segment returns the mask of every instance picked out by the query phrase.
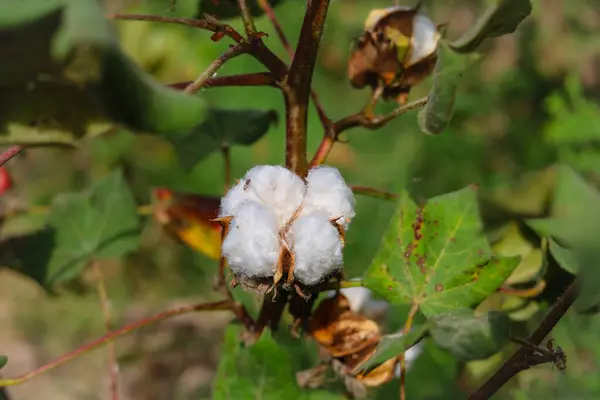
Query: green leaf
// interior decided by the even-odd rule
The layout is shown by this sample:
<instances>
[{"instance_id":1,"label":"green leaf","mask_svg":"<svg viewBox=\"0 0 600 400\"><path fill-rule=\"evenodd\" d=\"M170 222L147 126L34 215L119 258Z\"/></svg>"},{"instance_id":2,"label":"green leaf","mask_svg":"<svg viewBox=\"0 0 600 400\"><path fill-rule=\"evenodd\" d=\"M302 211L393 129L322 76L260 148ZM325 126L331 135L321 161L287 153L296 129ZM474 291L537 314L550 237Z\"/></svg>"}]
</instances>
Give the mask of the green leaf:
<instances>
[{"instance_id":1,"label":"green leaf","mask_svg":"<svg viewBox=\"0 0 600 400\"><path fill-rule=\"evenodd\" d=\"M440 43L438 47L438 59L434 70L433 77L434 82L433 87L428 96L428 101L426 105L418 114L418 122L421 130L426 133L431 134L439 134L446 128L452 116L458 83L463 74L476 59L473 55L467 56L461 55L453 51L445 43Z\"/></svg>"},{"instance_id":2,"label":"green leaf","mask_svg":"<svg viewBox=\"0 0 600 400\"><path fill-rule=\"evenodd\" d=\"M507 315L501 312L493 311L483 315L476 316L472 309L458 309L447 313L433 317L429 320L431 324L430 333L434 341L441 347L447 350L459 359L466 361L488 358L500 351L503 345L507 342L509 335L509 319Z\"/></svg>"},{"instance_id":3,"label":"green leaf","mask_svg":"<svg viewBox=\"0 0 600 400\"><path fill-rule=\"evenodd\" d=\"M458 191L430 199L423 208L418 208L405 191L400 195L396 210L378 252L363 277L365 286L374 291L392 303L416 303L427 317L458 308L475 306L497 290L519 264L520 257L492 257L490 246L482 230L475 189L468 187Z\"/></svg>"},{"instance_id":4,"label":"green leaf","mask_svg":"<svg viewBox=\"0 0 600 400\"><path fill-rule=\"evenodd\" d=\"M0 53L0 59L11 59L10 63L0 64L0 143L43 144L61 144L74 145L80 136L100 134L112 123L116 122L137 131L162 134L189 131L203 121L204 101L199 98L168 88L153 80L123 54L119 47L111 27L96 0L22 0L18 7L6 2L0 4L0 28L6 35Z\"/></svg>"},{"instance_id":5,"label":"green leaf","mask_svg":"<svg viewBox=\"0 0 600 400\"><path fill-rule=\"evenodd\" d=\"M197 16L200 17L205 13L220 19L229 19L239 17L241 16L237 0L199 0L198 7L198 12ZM262 15L263 13L262 7L260 7L259 0L247 0L247 3L252 15L255 17ZM274 8L283 3L283 0L268 0L272 8Z\"/></svg>"},{"instance_id":6,"label":"green leaf","mask_svg":"<svg viewBox=\"0 0 600 400\"><path fill-rule=\"evenodd\" d=\"M216 400L225 400L253 398L266 400L293 399L303 398L302 390L296 384L292 358L290 354L280 347L272 337L269 331L264 332L258 341L249 347L245 347L240 338L242 328L238 325L230 324L226 331L221 358L213 388L212 398Z\"/></svg>"},{"instance_id":7,"label":"green leaf","mask_svg":"<svg viewBox=\"0 0 600 400\"><path fill-rule=\"evenodd\" d=\"M360 366L360 371L370 371L392 358L399 356L419 341L422 336L426 334L430 326L429 324L425 323L425 324L415 327L406 335L399 333L384 335L378 345L375 352L365 363Z\"/></svg>"},{"instance_id":8,"label":"green leaf","mask_svg":"<svg viewBox=\"0 0 600 400\"><path fill-rule=\"evenodd\" d=\"M578 268L578 261L576 255L573 251L562 246L552 239L549 239L549 249L550 253L560 267L569 272L573 274L577 274Z\"/></svg>"},{"instance_id":9,"label":"green leaf","mask_svg":"<svg viewBox=\"0 0 600 400\"><path fill-rule=\"evenodd\" d=\"M63 195L55 200L49 218L49 228L25 238L18 238L11 247L19 261L15 269L27 275L45 287L50 289L52 285L75 278L94 260L116 259L137 248L139 240L140 229L136 203L120 171L115 171L97 183L87 192Z\"/></svg>"},{"instance_id":10,"label":"green leaf","mask_svg":"<svg viewBox=\"0 0 600 400\"><path fill-rule=\"evenodd\" d=\"M220 109L214 108L209 110L205 121L186 135L171 135L170 140L174 146L179 159L184 168L189 169L196 165L201 159L214 151L230 147L234 145L243 145L248 146L254 143L267 133L271 125L277 122L277 112L272 110L238 109Z\"/></svg>"},{"instance_id":11,"label":"green leaf","mask_svg":"<svg viewBox=\"0 0 600 400\"><path fill-rule=\"evenodd\" d=\"M531 14L532 6L529 0L495 0L493 4L489 7L473 26L458 39L449 44L454 50L463 53L472 52L476 50L481 43L486 39L500 36L514 32L519 24L528 16Z\"/></svg>"},{"instance_id":12,"label":"green leaf","mask_svg":"<svg viewBox=\"0 0 600 400\"><path fill-rule=\"evenodd\" d=\"M0 369L1 369L6 365L8 361L8 357L3 355L0 355Z\"/></svg>"}]
</instances>

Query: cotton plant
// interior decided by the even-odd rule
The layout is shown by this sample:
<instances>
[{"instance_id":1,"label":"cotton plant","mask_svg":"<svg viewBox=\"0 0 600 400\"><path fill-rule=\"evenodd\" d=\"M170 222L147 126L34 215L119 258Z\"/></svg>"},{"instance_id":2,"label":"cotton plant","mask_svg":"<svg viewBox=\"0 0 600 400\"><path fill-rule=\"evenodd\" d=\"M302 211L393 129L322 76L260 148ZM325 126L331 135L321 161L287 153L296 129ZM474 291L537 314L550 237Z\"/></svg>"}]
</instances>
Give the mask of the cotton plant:
<instances>
[{"instance_id":1,"label":"cotton plant","mask_svg":"<svg viewBox=\"0 0 600 400\"><path fill-rule=\"evenodd\" d=\"M299 286L308 287L317 285L340 271L343 264L343 250L345 243L345 235L355 214L353 193L337 169L329 166L320 166L310 169L305 180L282 166L265 165L252 167L228 192L222 199L218 220L223 224L225 236L222 245L222 252L235 278L234 284L240 282L250 286L257 282L269 282L272 289L281 281L286 289L294 285L298 293L306 297Z\"/></svg>"}]
</instances>

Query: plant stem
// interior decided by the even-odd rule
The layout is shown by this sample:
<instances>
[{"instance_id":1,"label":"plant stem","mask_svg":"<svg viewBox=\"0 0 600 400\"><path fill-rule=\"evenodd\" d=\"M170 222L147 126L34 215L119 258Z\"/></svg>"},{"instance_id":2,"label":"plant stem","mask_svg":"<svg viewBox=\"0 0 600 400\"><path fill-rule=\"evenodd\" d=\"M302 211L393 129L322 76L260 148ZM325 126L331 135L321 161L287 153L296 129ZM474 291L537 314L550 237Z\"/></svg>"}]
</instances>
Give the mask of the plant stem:
<instances>
[{"instance_id":1,"label":"plant stem","mask_svg":"<svg viewBox=\"0 0 600 400\"><path fill-rule=\"evenodd\" d=\"M412 111L424 107L427 102L427 97L423 97L405 105L399 107L390 113L380 116L372 115L372 99L365 108L359 112L343 118L332 124L331 132L326 133L313 158L309 166L313 167L322 164L326 159L330 152L335 142L339 141L339 136L344 132L352 128L361 127L372 130L380 128L399 116L407 112Z\"/></svg>"},{"instance_id":2,"label":"plant stem","mask_svg":"<svg viewBox=\"0 0 600 400\"><path fill-rule=\"evenodd\" d=\"M405 388L406 384L406 372L405 353L402 353L398 358L400 365L400 400L406 400L406 392ZM403 331L403 334L406 335L409 333L413 323L414 318L420 306L416 303L413 303L407 317Z\"/></svg>"},{"instance_id":3,"label":"plant stem","mask_svg":"<svg viewBox=\"0 0 600 400\"><path fill-rule=\"evenodd\" d=\"M166 17L153 15L135 14L110 14L106 16L112 19L136 21L144 21L170 23L180 24L209 31L227 36L239 44L246 42L251 42L251 49L247 52L250 54L265 66L274 75L277 80L283 80L287 73L287 65L265 46L259 38L251 38L248 41L234 29L230 26L221 22L214 18L195 19L189 18ZM218 40L218 37L213 40Z\"/></svg>"},{"instance_id":4,"label":"plant stem","mask_svg":"<svg viewBox=\"0 0 600 400\"><path fill-rule=\"evenodd\" d=\"M204 82L203 88L220 87L229 87L234 86L243 87L266 86L277 87L275 79L271 73L260 72L262 73L253 73L227 76L210 78ZM186 82L180 82L169 84L168 87L183 90L193 82L188 81Z\"/></svg>"},{"instance_id":5,"label":"plant stem","mask_svg":"<svg viewBox=\"0 0 600 400\"><path fill-rule=\"evenodd\" d=\"M169 310L127 325L115 331L109 333L62 356L34 370L19 376L11 378L0 379L0 387L10 386L22 383L59 367L71 360L109 343L122 336L141 328L166 319L187 313L205 311L214 311L231 310L235 312L239 309L240 305L229 300L222 300L217 302L197 304L185 306Z\"/></svg>"},{"instance_id":6,"label":"plant stem","mask_svg":"<svg viewBox=\"0 0 600 400\"><path fill-rule=\"evenodd\" d=\"M244 42L231 47L209 65L207 69L201 73L199 77L185 88L184 91L189 94L193 94L202 88L205 84L227 60L248 52L251 47L248 42Z\"/></svg>"},{"instance_id":7,"label":"plant stem","mask_svg":"<svg viewBox=\"0 0 600 400\"><path fill-rule=\"evenodd\" d=\"M3 151L0 155L0 167L2 166L19 154L24 150L24 147L17 145L13 145Z\"/></svg>"},{"instance_id":8,"label":"plant stem","mask_svg":"<svg viewBox=\"0 0 600 400\"><path fill-rule=\"evenodd\" d=\"M258 0L258 2L261 7L270 20L278 36L289 56L293 60L295 56L295 53L280 24L273 9L270 4L269 0ZM321 122L326 130L330 129L331 121L327 116L321 104L315 91L311 89L310 95Z\"/></svg>"},{"instance_id":9,"label":"plant stem","mask_svg":"<svg viewBox=\"0 0 600 400\"><path fill-rule=\"evenodd\" d=\"M523 298L531 298L536 297L541 294L546 287L546 280L540 280L536 285L531 288L521 289L517 289L509 287L500 287L498 291L502 293L517 296Z\"/></svg>"},{"instance_id":10,"label":"plant stem","mask_svg":"<svg viewBox=\"0 0 600 400\"><path fill-rule=\"evenodd\" d=\"M306 154L307 124L307 109L313 72L330 0L308 0L307 7L301 30L299 39L294 58L290 67L286 82L287 87L283 88L286 106L286 166L301 176L305 176L307 168Z\"/></svg>"},{"instance_id":11,"label":"plant stem","mask_svg":"<svg viewBox=\"0 0 600 400\"><path fill-rule=\"evenodd\" d=\"M229 37L238 43L242 43L244 39L241 35L230 26L226 24L222 24L218 21L210 21L206 19L181 18L175 17L168 17L155 15L133 14L108 14L106 18L119 20L142 21L170 23L179 24L202 29L217 33L222 33Z\"/></svg>"},{"instance_id":12,"label":"plant stem","mask_svg":"<svg viewBox=\"0 0 600 400\"><path fill-rule=\"evenodd\" d=\"M107 334L111 332L111 319L110 305L103 275L100 264L96 259L90 263L96 278L97 289L100 300L106 331ZM111 400L118 400L118 374L119 368L116 355L116 350L114 342L112 342L107 344L108 359L109 366L110 386Z\"/></svg>"},{"instance_id":13,"label":"plant stem","mask_svg":"<svg viewBox=\"0 0 600 400\"><path fill-rule=\"evenodd\" d=\"M256 34L256 29L252 15L250 10L247 4L246 0L238 0L238 6L240 10L245 29L246 34L249 39L255 32Z\"/></svg>"},{"instance_id":14,"label":"plant stem","mask_svg":"<svg viewBox=\"0 0 600 400\"><path fill-rule=\"evenodd\" d=\"M354 193L372 197L379 198L391 201L395 201L397 199L397 195L393 193L379 190L374 188L364 186L350 185L351 188Z\"/></svg>"},{"instance_id":15,"label":"plant stem","mask_svg":"<svg viewBox=\"0 0 600 400\"><path fill-rule=\"evenodd\" d=\"M474 393L469 398L469 400L487 400L509 380L520 372L538 364L530 361L531 359L532 349L528 346L523 346L509 359L505 362L499 370L493 375ZM573 304L577 297L577 287L578 283L577 280L571 283L563 294L552 306L549 311L533 333L528 337L527 342L533 345L539 345L552 330Z\"/></svg>"}]
</instances>

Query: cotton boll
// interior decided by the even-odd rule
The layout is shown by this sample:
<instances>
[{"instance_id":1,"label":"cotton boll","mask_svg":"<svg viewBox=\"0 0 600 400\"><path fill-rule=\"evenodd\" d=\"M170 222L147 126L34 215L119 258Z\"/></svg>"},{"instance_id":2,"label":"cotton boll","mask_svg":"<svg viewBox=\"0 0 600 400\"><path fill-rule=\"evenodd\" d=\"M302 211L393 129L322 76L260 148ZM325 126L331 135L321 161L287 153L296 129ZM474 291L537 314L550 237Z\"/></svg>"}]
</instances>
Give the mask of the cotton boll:
<instances>
[{"instance_id":1,"label":"cotton boll","mask_svg":"<svg viewBox=\"0 0 600 400\"><path fill-rule=\"evenodd\" d=\"M270 209L275 213L279 227L283 227L291 218L295 212L301 205L307 188L301 178L289 170L281 166L267 166L257 166L248 171L245 177L246 185L246 191L253 194L264 205Z\"/></svg>"},{"instance_id":2,"label":"cotton boll","mask_svg":"<svg viewBox=\"0 0 600 400\"><path fill-rule=\"evenodd\" d=\"M347 230L351 219L355 216L354 205L355 205L353 192L345 182L339 171L335 168L327 166L320 166L310 170L307 179L307 189L303 207L302 215L306 215L318 210L322 210L326 212L330 218L340 218L336 221L341 224L345 230Z\"/></svg>"},{"instance_id":3,"label":"cotton boll","mask_svg":"<svg viewBox=\"0 0 600 400\"><path fill-rule=\"evenodd\" d=\"M244 190L245 186L247 189L247 184L245 178L233 186L221 200L221 206L219 212L219 217L235 216L238 207L245 201L252 201L260 203L260 200L253 191Z\"/></svg>"},{"instance_id":4,"label":"cotton boll","mask_svg":"<svg viewBox=\"0 0 600 400\"><path fill-rule=\"evenodd\" d=\"M311 214L299 217L292 225L286 238L295 256L294 277L300 282L307 285L313 285L321 282L323 278L340 268L343 262L342 246L338 230L330 223L328 214L322 211L317 211Z\"/></svg>"},{"instance_id":5,"label":"cotton boll","mask_svg":"<svg viewBox=\"0 0 600 400\"><path fill-rule=\"evenodd\" d=\"M280 245L278 233L278 228L275 216L265 207L257 202L245 201L237 207L236 213L229 226L229 231L222 245L223 255L227 260L233 273L249 277L268 277L274 274L277 264L280 251Z\"/></svg>"}]
</instances>

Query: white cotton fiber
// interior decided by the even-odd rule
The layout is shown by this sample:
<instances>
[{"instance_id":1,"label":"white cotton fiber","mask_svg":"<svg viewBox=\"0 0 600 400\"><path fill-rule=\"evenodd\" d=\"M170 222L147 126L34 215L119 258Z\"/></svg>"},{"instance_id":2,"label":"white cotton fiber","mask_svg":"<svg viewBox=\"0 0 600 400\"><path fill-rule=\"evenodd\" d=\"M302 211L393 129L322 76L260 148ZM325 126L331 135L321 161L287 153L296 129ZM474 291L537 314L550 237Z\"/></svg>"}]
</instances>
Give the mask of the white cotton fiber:
<instances>
[{"instance_id":1,"label":"white cotton fiber","mask_svg":"<svg viewBox=\"0 0 600 400\"><path fill-rule=\"evenodd\" d=\"M246 192L250 193L258 199L265 206L273 211L277 220L279 227L283 227L292 217L295 212L301 205L306 191L306 186L299 176L287 169L281 166L274 166L267 165L263 166L257 166L248 171L243 179L246 183Z\"/></svg>"},{"instance_id":2,"label":"white cotton fiber","mask_svg":"<svg viewBox=\"0 0 600 400\"><path fill-rule=\"evenodd\" d=\"M338 231L329 220L329 215L321 210L310 214L299 217L292 225L286 238L288 243L291 247L295 257L294 272L294 277L300 282L307 285L313 285L319 283L328 275L341 267L343 262L342 245Z\"/></svg>"},{"instance_id":3,"label":"white cotton fiber","mask_svg":"<svg viewBox=\"0 0 600 400\"><path fill-rule=\"evenodd\" d=\"M278 228L275 216L265 206L253 201L245 201L238 206L234 217L230 223L228 233L223 242L222 247L223 256L226 258L233 273L249 277L266 277L274 275L280 252L280 245L278 233Z\"/></svg>"},{"instance_id":4,"label":"white cotton fiber","mask_svg":"<svg viewBox=\"0 0 600 400\"><path fill-rule=\"evenodd\" d=\"M353 192L345 182L339 171L335 168L327 166L320 166L310 170L307 177L307 189L305 199L303 205L302 215L307 215L317 210L321 210L326 212L330 218L338 218L337 222L341 224L345 230L347 230L351 219L355 216L354 205L355 205Z\"/></svg>"},{"instance_id":5,"label":"white cotton fiber","mask_svg":"<svg viewBox=\"0 0 600 400\"><path fill-rule=\"evenodd\" d=\"M221 206L219 212L219 217L223 217L234 216L239 205L246 201L252 201L260 203L259 198L255 195L253 191L245 190L243 189L248 187L245 179L242 179L228 191L226 195L221 200Z\"/></svg>"}]
</instances>

